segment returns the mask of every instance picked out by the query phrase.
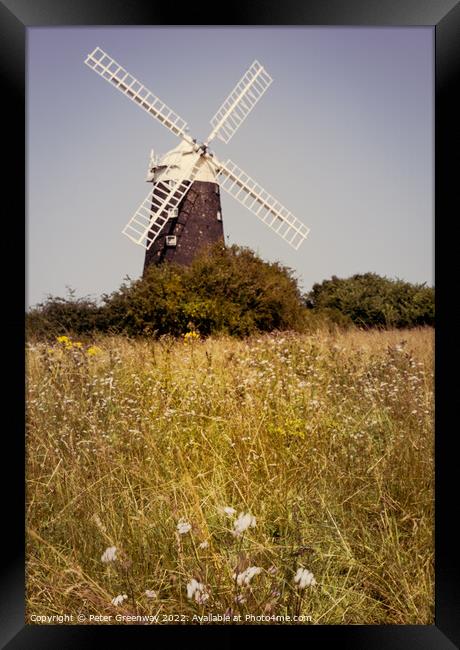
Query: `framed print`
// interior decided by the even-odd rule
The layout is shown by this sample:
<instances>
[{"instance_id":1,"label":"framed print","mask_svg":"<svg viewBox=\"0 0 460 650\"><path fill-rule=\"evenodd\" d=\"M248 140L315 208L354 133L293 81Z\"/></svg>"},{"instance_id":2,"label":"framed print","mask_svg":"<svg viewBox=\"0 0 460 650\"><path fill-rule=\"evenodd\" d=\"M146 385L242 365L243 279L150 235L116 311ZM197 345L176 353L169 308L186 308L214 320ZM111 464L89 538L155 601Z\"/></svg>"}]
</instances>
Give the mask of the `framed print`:
<instances>
[{"instance_id":1,"label":"framed print","mask_svg":"<svg viewBox=\"0 0 460 650\"><path fill-rule=\"evenodd\" d=\"M12 144L5 145L5 251L15 272L5 275L7 467L14 470L5 481L6 525L1 618L2 648L74 648L95 645L107 638L198 641L203 634L216 642L260 635L339 644L351 648L454 648L459 640L454 538L449 529L453 506L453 382L447 379L456 367L456 308L448 305L454 268L455 165L460 9L458 1L319 2L249 5L232 16L233 25L215 25L200 7L178 19L166 8L98 3L16 2L1 2L5 132L13 132ZM17 200L25 196L25 221Z\"/></svg>"}]
</instances>

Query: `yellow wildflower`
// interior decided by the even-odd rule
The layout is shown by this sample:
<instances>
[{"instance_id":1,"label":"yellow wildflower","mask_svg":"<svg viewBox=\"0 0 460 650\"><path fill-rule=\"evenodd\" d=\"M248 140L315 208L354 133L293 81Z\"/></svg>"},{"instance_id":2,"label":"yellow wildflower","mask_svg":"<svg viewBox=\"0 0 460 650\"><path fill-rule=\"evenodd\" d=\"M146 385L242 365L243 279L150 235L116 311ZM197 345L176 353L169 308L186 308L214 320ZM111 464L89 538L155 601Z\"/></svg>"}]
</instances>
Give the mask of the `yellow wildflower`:
<instances>
[{"instance_id":1,"label":"yellow wildflower","mask_svg":"<svg viewBox=\"0 0 460 650\"><path fill-rule=\"evenodd\" d=\"M75 348L81 349L82 347L82 343L80 342L74 342L73 345Z\"/></svg>"},{"instance_id":2,"label":"yellow wildflower","mask_svg":"<svg viewBox=\"0 0 460 650\"><path fill-rule=\"evenodd\" d=\"M57 342L62 344L66 344L70 343L70 338L64 335L62 336L57 337Z\"/></svg>"},{"instance_id":3,"label":"yellow wildflower","mask_svg":"<svg viewBox=\"0 0 460 650\"><path fill-rule=\"evenodd\" d=\"M197 339L199 338L199 334L195 331L194 330L188 332L183 335L184 337L184 342L192 341Z\"/></svg>"},{"instance_id":4,"label":"yellow wildflower","mask_svg":"<svg viewBox=\"0 0 460 650\"><path fill-rule=\"evenodd\" d=\"M96 346L90 346L87 350L88 357L89 356L94 356L100 353L101 351L101 349Z\"/></svg>"}]
</instances>

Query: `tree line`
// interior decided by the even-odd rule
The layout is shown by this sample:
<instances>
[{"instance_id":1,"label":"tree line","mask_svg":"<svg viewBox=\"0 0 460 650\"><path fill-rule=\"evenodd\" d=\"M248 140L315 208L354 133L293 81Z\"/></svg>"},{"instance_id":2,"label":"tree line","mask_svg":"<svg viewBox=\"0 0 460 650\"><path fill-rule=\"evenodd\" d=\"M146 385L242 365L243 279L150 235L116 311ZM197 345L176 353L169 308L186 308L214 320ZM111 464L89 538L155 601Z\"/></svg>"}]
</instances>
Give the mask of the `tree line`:
<instances>
[{"instance_id":1,"label":"tree line","mask_svg":"<svg viewBox=\"0 0 460 650\"><path fill-rule=\"evenodd\" d=\"M102 296L100 301L76 297L72 290L66 298L51 296L31 309L26 316L27 336L46 340L64 334L84 335L98 333L120 334L130 336L148 335L157 337L165 334L179 336L193 330L204 336L220 333L241 337L255 333L279 330L307 331L321 327L411 327L434 324L434 289L425 285L389 279L373 273L358 274L346 279L334 277L314 285L309 292L303 294L293 271L277 262L266 262L250 249L234 245L227 247L217 244L206 249L187 267L170 264L149 267L144 277L134 281L127 278L117 291Z\"/></svg>"}]
</instances>

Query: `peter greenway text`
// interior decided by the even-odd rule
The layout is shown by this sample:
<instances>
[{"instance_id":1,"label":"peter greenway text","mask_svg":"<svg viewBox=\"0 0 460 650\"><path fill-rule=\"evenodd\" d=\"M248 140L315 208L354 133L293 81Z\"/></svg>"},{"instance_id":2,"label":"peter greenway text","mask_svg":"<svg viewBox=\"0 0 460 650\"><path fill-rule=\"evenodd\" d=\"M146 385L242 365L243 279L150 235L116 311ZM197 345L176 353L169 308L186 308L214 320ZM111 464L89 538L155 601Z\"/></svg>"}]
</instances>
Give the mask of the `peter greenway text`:
<instances>
[{"instance_id":1,"label":"peter greenway text","mask_svg":"<svg viewBox=\"0 0 460 650\"><path fill-rule=\"evenodd\" d=\"M210 614L201 615L169 614L143 615L131 615L119 614L113 615L91 614L82 614L44 615L32 614L30 618L32 623L51 624L80 624L89 623L93 624L110 623L157 624L166 623L196 623L200 624L215 623L311 623L313 618L309 615L288 615L262 614L258 615L252 614Z\"/></svg>"}]
</instances>

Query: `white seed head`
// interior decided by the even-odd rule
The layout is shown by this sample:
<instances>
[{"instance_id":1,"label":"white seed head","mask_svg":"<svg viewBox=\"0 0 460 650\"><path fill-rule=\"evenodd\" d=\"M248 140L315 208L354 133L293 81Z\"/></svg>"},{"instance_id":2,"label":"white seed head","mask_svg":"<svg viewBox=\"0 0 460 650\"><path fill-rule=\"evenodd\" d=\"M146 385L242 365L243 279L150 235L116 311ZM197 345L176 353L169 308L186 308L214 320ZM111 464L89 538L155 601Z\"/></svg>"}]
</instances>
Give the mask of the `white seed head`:
<instances>
[{"instance_id":1,"label":"white seed head","mask_svg":"<svg viewBox=\"0 0 460 650\"><path fill-rule=\"evenodd\" d=\"M206 588L203 584L199 582L195 579L191 579L187 586L187 596L189 599L193 599L199 604L204 604L209 598L209 594Z\"/></svg>"},{"instance_id":2,"label":"white seed head","mask_svg":"<svg viewBox=\"0 0 460 650\"><path fill-rule=\"evenodd\" d=\"M189 583L187 585L187 596L190 600L194 595L200 584L197 580L193 579L191 579Z\"/></svg>"},{"instance_id":3,"label":"white seed head","mask_svg":"<svg viewBox=\"0 0 460 650\"><path fill-rule=\"evenodd\" d=\"M313 586L317 583L312 573L303 567L299 567L294 577L294 583L296 583L299 589L302 590L309 586Z\"/></svg>"},{"instance_id":4,"label":"white seed head","mask_svg":"<svg viewBox=\"0 0 460 650\"><path fill-rule=\"evenodd\" d=\"M256 520L254 516L249 513L241 513L238 518L234 522L234 531L232 531L234 536L240 536L244 532L250 527L256 527Z\"/></svg>"},{"instance_id":5,"label":"white seed head","mask_svg":"<svg viewBox=\"0 0 460 650\"><path fill-rule=\"evenodd\" d=\"M113 598L112 601L111 601L114 606L118 606L122 604L128 597L126 594L120 594Z\"/></svg>"},{"instance_id":6,"label":"white seed head","mask_svg":"<svg viewBox=\"0 0 460 650\"><path fill-rule=\"evenodd\" d=\"M236 578L237 584L240 586L248 586L254 576L261 573L262 569L259 567L252 566L247 568L246 570L238 574L234 574L234 578Z\"/></svg>"},{"instance_id":7,"label":"white seed head","mask_svg":"<svg viewBox=\"0 0 460 650\"><path fill-rule=\"evenodd\" d=\"M101 557L101 561L104 563L114 562L117 558L117 548L114 546L112 546L107 548L104 552Z\"/></svg>"},{"instance_id":8,"label":"white seed head","mask_svg":"<svg viewBox=\"0 0 460 650\"><path fill-rule=\"evenodd\" d=\"M180 520L177 525L177 529L178 533L182 535L186 534L190 531L192 527L190 523L183 520Z\"/></svg>"}]
</instances>

